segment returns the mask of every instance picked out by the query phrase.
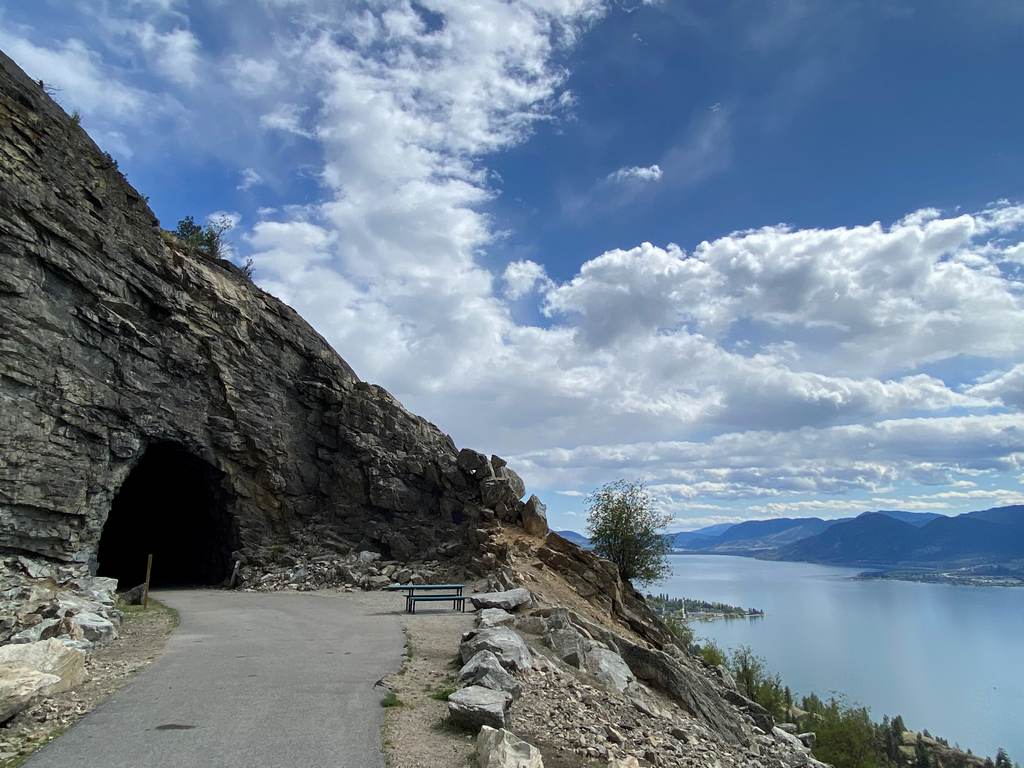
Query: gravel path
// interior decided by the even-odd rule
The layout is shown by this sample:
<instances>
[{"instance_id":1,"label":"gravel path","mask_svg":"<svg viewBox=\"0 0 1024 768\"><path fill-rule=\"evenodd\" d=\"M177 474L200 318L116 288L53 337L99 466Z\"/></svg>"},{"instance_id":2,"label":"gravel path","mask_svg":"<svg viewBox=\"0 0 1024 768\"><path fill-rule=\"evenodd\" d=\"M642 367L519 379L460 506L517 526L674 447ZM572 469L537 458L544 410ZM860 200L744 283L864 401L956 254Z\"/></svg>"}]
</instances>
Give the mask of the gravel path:
<instances>
[{"instance_id":1,"label":"gravel path","mask_svg":"<svg viewBox=\"0 0 1024 768\"><path fill-rule=\"evenodd\" d=\"M473 626L475 614L425 609L415 615L405 617L406 659L401 671L386 678L388 686L397 696L402 705L388 708L384 732L385 749L388 768L461 768L474 765L475 737L447 726L447 700L438 698L455 687L454 678L462 664L456 662L461 635Z\"/></svg>"},{"instance_id":2,"label":"gravel path","mask_svg":"<svg viewBox=\"0 0 1024 768\"><path fill-rule=\"evenodd\" d=\"M380 743L382 689L374 683L399 667L402 647L401 621L402 596L378 593L247 593L199 590L159 593L158 598L180 612L181 625L168 641L165 653L132 682L27 761L29 768L63 768L73 765L113 768L252 768L357 768L383 767Z\"/></svg>"}]
</instances>

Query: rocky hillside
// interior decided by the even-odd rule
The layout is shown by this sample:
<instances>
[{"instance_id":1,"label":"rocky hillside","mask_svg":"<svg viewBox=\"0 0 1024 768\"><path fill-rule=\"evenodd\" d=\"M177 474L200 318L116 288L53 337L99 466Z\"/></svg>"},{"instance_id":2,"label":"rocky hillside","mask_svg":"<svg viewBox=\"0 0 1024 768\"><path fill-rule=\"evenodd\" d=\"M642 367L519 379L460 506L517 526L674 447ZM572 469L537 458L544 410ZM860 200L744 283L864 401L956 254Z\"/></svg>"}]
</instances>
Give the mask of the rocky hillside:
<instances>
[{"instance_id":1,"label":"rocky hillside","mask_svg":"<svg viewBox=\"0 0 1024 768\"><path fill-rule=\"evenodd\" d=\"M145 198L129 185L114 163L46 93L43 84L30 80L9 58L0 54L0 398L0 551L94 567L98 542L116 493L149 449L167 446L201 466L226 517L222 558L244 562L268 557L301 534L341 548L372 549L393 560L435 556L443 542L450 557L480 523L522 515L524 486L511 470L471 452L463 462L450 437L407 410L382 388L360 380L346 363L295 311L258 288L231 264L185 253L164 235Z\"/></svg>"}]
</instances>

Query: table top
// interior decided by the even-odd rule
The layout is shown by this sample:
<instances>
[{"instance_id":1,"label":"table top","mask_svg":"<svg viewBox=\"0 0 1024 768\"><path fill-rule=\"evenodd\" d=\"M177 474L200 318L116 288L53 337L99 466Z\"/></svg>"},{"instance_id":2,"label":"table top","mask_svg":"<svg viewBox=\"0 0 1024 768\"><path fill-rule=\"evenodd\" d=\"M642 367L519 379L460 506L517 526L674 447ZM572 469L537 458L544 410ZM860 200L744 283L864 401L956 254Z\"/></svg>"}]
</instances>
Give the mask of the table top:
<instances>
[{"instance_id":1,"label":"table top","mask_svg":"<svg viewBox=\"0 0 1024 768\"><path fill-rule=\"evenodd\" d=\"M384 587L384 590L396 591L401 590L426 590L449 589L460 589L464 588L465 584L397 584Z\"/></svg>"}]
</instances>

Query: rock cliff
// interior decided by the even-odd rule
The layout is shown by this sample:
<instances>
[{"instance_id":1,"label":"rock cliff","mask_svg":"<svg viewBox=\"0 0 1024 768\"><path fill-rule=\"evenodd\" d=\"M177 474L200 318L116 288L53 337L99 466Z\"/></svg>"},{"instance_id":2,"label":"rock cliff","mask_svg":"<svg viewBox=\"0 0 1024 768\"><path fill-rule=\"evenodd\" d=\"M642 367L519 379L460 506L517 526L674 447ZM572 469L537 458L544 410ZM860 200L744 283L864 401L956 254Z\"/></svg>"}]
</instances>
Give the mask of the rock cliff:
<instances>
[{"instance_id":1,"label":"rock cliff","mask_svg":"<svg viewBox=\"0 0 1024 768\"><path fill-rule=\"evenodd\" d=\"M469 455L461 464L452 438L407 410L383 389L360 380L342 358L292 309L258 288L230 263L187 254L166 237L146 202L84 131L6 56L0 57L0 551L94 566L104 525L127 478L149 456L150 487L196 486L188 506L201 496L220 515L214 526L171 536L181 546L192 536L219 539L202 576L222 575L235 558L252 557L300 532L377 550L398 560L430 555L440 542L462 542L470 529L495 517L481 502L508 516L518 514L524 489L515 474ZM140 488L122 528L147 525L147 511L161 507ZM187 529L194 521L172 509L161 511ZM170 532L150 529L151 538L162 538Z\"/></svg>"}]
</instances>

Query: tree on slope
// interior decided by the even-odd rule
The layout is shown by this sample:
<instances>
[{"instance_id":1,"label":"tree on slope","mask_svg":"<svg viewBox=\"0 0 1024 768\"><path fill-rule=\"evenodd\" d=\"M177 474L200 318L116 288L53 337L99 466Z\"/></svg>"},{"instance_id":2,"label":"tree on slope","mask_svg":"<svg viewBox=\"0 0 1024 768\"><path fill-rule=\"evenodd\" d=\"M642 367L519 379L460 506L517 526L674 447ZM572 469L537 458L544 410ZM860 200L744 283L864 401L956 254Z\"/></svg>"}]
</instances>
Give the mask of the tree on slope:
<instances>
[{"instance_id":1,"label":"tree on slope","mask_svg":"<svg viewBox=\"0 0 1024 768\"><path fill-rule=\"evenodd\" d=\"M624 578L641 583L655 582L669 575L670 567L666 557L670 550L670 544L663 532L672 519L670 514L657 511L643 483L620 480L603 485L588 497L588 534L595 554L615 562Z\"/></svg>"}]
</instances>

